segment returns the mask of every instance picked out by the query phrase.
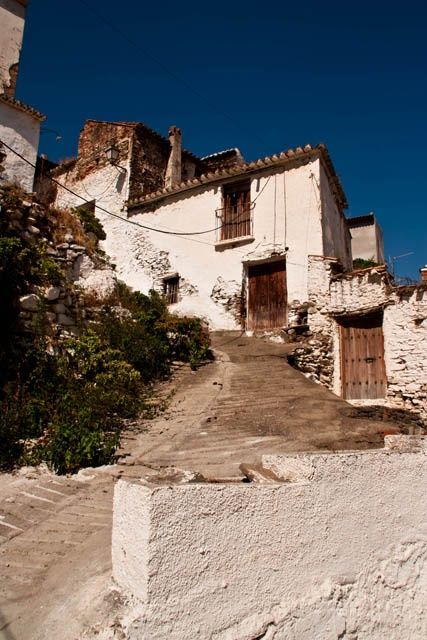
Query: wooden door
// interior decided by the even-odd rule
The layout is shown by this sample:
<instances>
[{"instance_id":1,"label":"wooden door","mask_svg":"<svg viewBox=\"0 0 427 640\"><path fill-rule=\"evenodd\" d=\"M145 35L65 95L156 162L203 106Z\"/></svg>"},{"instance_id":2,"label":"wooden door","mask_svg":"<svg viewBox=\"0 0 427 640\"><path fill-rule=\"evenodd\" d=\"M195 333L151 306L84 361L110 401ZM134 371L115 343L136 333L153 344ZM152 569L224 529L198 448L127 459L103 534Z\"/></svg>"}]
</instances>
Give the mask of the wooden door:
<instances>
[{"instance_id":1,"label":"wooden door","mask_svg":"<svg viewBox=\"0 0 427 640\"><path fill-rule=\"evenodd\" d=\"M386 387L386 375L384 359L384 346L382 326L382 313L360 318L348 319L342 322L340 329L341 337L341 354L342 396L347 399L377 399L385 397Z\"/></svg>"},{"instance_id":2,"label":"wooden door","mask_svg":"<svg viewBox=\"0 0 427 640\"><path fill-rule=\"evenodd\" d=\"M287 317L287 298L286 275L286 265L285 261L276 261L250 266L248 269L248 314L247 329L254 330L260 330L278 328L286 325Z\"/></svg>"}]
</instances>

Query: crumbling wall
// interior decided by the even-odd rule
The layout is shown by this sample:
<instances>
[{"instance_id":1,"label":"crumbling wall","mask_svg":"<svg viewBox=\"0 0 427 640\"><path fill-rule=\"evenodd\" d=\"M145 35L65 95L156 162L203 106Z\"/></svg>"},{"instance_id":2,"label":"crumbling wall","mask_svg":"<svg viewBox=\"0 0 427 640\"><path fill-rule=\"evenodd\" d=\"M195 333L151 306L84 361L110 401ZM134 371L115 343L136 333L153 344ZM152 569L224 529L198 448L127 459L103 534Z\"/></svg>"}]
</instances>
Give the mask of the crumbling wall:
<instances>
[{"instance_id":1,"label":"crumbling wall","mask_svg":"<svg viewBox=\"0 0 427 640\"><path fill-rule=\"evenodd\" d=\"M100 298L107 296L113 292L117 282L116 274L110 265L86 245L81 245L68 224L72 220L72 216L50 210L28 197L15 206L11 206L5 210L5 222L8 229L26 239L30 245L43 247L46 256L58 265L63 275L57 284L46 286L35 286L19 299L20 310L19 314L20 326L24 331L33 329L35 324L44 319L49 323L51 333L63 333L78 334L78 324L86 319L86 311L81 292L90 292ZM77 290L72 284L78 284ZM80 236L84 235L82 228Z\"/></svg>"},{"instance_id":2,"label":"crumbling wall","mask_svg":"<svg viewBox=\"0 0 427 640\"><path fill-rule=\"evenodd\" d=\"M385 359L388 382L387 391L387 401L393 406L405 408L418 412L427 420L427 288L424 284L414 287L398 288L390 290L391 302L384 310L384 325Z\"/></svg>"},{"instance_id":3,"label":"crumbling wall","mask_svg":"<svg viewBox=\"0 0 427 640\"><path fill-rule=\"evenodd\" d=\"M427 480L426 447L424 440L416 437L388 437L388 449L353 453L276 456L266 456L263 464L284 479L283 484L194 484L165 486L145 485L138 481L118 481L115 491L113 522L113 575L122 590L144 602L144 617L134 621L126 636L130 640L145 638L176 640L199 637L226 640L341 638L347 640L375 640L426 637L427 506L424 487Z\"/></svg>"},{"instance_id":4,"label":"crumbling wall","mask_svg":"<svg viewBox=\"0 0 427 640\"><path fill-rule=\"evenodd\" d=\"M99 170L109 165L109 160L106 151L109 147L114 146L118 151L118 157L114 164L124 167L131 154L131 141L133 136L134 126L132 123L123 123L101 122L91 120L87 120L79 136L78 155L74 167L74 176L75 180L81 180L94 171ZM61 172L61 166L58 169L58 176Z\"/></svg>"},{"instance_id":5,"label":"crumbling wall","mask_svg":"<svg viewBox=\"0 0 427 640\"><path fill-rule=\"evenodd\" d=\"M0 0L0 94L4 93L10 97L14 97L15 93L16 83L25 22L26 3L20 2L16 0Z\"/></svg>"},{"instance_id":6,"label":"crumbling wall","mask_svg":"<svg viewBox=\"0 0 427 640\"><path fill-rule=\"evenodd\" d=\"M170 151L170 146L167 140L163 138L154 132L151 132L141 125L137 125L134 132L131 166L131 177L129 194L129 198L131 198L153 192L164 187L164 183L165 173Z\"/></svg>"},{"instance_id":7,"label":"crumbling wall","mask_svg":"<svg viewBox=\"0 0 427 640\"><path fill-rule=\"evenodd\" d=\"M0 139L35 166L36 162L40 131L40 120L24 110L19 109L10 104L0 100ZM2 168L0 175L0 181L5 182L18 183L25 191L29 192L33 191L34 173L34 167L24 161L14 153L4 147L0 150L6 155L1 162Z\"/></svg>"},{"instance_id":8,"label":"crumbling wall","mask_svg":"<svg viewBox=\"0 0 427 640\"><path fill-rule=\"evenodd\" d=\"M245 319L245 307L246 299L244 286L240 283L234 280L229 281L219 276L216 281L212 289L211 298L215 303L221 305L227 313L230 313L235 320L238 327L239 323L243 328Z\"/></svg>"},{"instance_id":9,"label":"crumbling wall","mask_svg":"<svg viewBox=\"0 0 427 640\"><path fill-rule=\"evenodd\" d=\"M389 406L413 410L427 419L427 288L423 285L408 287L394 287L390 285L388 273L384 267L376 267L351 273L336 274L336 261L318 256L310 256L309 267L309 297L308 322L313 336L306 346L299 345L291 356L291 362L308 377L329 387L337 394L341 394L340 365L340 348L338 322L341 317L366 314L378 310L383 310L384 351L387 380L386 402Z\"/></svg>"}]
</instances>

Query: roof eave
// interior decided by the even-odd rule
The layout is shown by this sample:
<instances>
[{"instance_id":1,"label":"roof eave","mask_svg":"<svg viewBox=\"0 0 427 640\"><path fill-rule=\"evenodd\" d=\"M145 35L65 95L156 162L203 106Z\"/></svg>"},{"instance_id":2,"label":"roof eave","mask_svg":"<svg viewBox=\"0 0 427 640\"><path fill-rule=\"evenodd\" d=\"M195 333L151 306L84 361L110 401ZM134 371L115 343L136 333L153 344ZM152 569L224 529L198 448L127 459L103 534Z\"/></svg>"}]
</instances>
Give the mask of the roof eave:
<instances>
[{"instance_id":1,"label":"roof eave","mask_svg":"<svg viewBox=\"0 0 427 640\"><path fill-rule=\"evenodd\" d=\"M127 204L128 212L158 204L170 196L182 194L204 186L233 179L267 170L271 168L278 168L301 159L320 157L323 161L333 188L334 195L341 212L347 207L347 200L325 145L318 145L314 147L307 145L303 148L299 147L259 160L234 167L210 172L199 177L181 183L176 188L163 188L140 199L129 200Z\"/></svg>"},{"instance_id":2,"label":"roof eave","mask_svg":"<svg viewBox=\"0 0 427 640\"><path fill-rule=\"evenodd\" d=\"M46 121L46 116L40 112L36 109L20 101L15 98L12 98L4 94L0 94L0 101L1 101L11 107L16 109L29 115L40 122Z\"/></svg>"}]
</instances>

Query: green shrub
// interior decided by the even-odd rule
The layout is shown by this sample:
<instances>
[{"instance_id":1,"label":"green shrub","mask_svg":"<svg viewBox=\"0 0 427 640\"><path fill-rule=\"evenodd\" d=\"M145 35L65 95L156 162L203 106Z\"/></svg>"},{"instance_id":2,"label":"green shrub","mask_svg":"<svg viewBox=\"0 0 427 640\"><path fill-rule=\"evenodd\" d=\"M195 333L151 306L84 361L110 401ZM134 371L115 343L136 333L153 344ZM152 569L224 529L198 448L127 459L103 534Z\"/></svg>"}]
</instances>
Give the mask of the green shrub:
<instances>
[{"instance_id":1,"label":"green shrub","mask_svg":"<svg viewBox=\"0 0 427 640\"><path fill-rule=\"evenodd\" d=\"M210 356L208 332L197 318L180 318L170 315L162 298L154 290L148 295L131 291L125 284L119 284L115 291L103 305L103 318L77 339L49 342L44 306L33 318L32 328L23 334L17 332L20 308L19 297L42 285L64 285L64 273L46 252L43 243L37 243L37 238L28 239L14 231L9 223L8 211L22 208L22 195L15 188L1 191L0 236L0 289L2 297L0 326L0 469L9 469L21 463L35 464L45 460L57 473L73 473L82 467L110 463L120 442L120 434L124 419L135 417L143 409L151 382L169 375L172 360L188 361L193 368ZM78 214L85 229L101 240L105 237L102 227L93 214L80 210ZM81 225L70 212L62 211L56 217L64 227L72 219L83 235Z\"/></svg>"},{"instance_id":2,"label":"green shrub","mask_svg":"<svg viewBox=\"0 0 427 640\"><path fill-rule=\"evenodd\" d=\"M353 269L357 270L360 269L364 269L373 267L378 266L378 263L376 262L372 259L367 259L357 258L353 260Z\"/></svg>"},{"instance_id":3,"label":"green shrub","mask_svg":"<svg viewBox=\"0 0 427 640\"><path fill-rule=\"evenodd\" d=\"M86 233L92 233L96 237L98 241L106 239L106 234L103 227L101 223L96 216L94 210L83 206L73 210L81 222Z\"/></svg>"},{"instance_id":4,"label":"green shrub","mask_svg":"<svg viewBox=\"0 0 427 640\"><path fill-rule=\"evenodd\" d=\"M0 464L3 468L13 466L24 455L23 440L33 439L37 441L30 453L25 454L24 459L33 463L44 460L59 473L74 472L84 466L94 466L111 462L120 440L120 429L123 418L134 417L142 408L144 393L140 375L131 365L123 360L119 351L104 346L94 332L89 332L79 340L73 339L66 342L58 353L50 356L41 340L35 344L21 364L19 382L4 389L1 410L0 432L2 436L0 451Z\"/></svg>"},{"instance_id":5,"label":"green shrub","mask_svg":"<svg viewBox=\"0 0 427 640\"><path fill-rule=\"evenodd\" d=\"M176 360L187 361L194 370L201 362L208 359L212 359L212 353L210 349L210 342L208 330L199 318L185 317L179 317L170 315L164 325L169 339L169 355L171 359Z\"/></svg>"}]
</instances>

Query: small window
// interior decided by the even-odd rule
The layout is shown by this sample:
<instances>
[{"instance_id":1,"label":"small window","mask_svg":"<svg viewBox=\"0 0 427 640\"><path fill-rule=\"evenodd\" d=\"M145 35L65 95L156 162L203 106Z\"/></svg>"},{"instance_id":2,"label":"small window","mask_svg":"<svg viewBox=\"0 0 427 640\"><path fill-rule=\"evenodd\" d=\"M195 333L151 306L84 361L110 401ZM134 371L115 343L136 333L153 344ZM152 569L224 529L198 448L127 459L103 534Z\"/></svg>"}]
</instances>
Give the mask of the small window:
<instances>
[{"instance_id":1,"label":"small window","mask_svg":"<svg viewBox=\"0 0 427 640\"><path fill-rule=\"evenodd\" d=\"M178 274L173 276L169 277L163 279L163 297L167 304L173 304L178 302L179 282L179 278Z\"/></svg>"},{"instance_id":2,"label":"small window","mask_svg":"<svg viewBox=\"0 0 427 640\"><path fill-rule=\"evenodd\" d=\"M243 237L250 236L252 232L251 225L251 211L252 209L250 199L250 181L247 181L223 186L223 207L220 213L221 225L221 231L220 240L226 240Z\"/></svg>"}]
</instances>

